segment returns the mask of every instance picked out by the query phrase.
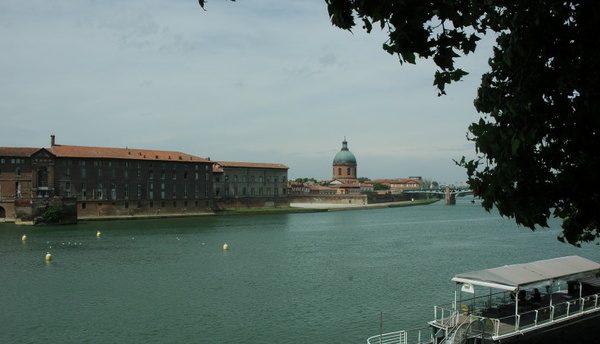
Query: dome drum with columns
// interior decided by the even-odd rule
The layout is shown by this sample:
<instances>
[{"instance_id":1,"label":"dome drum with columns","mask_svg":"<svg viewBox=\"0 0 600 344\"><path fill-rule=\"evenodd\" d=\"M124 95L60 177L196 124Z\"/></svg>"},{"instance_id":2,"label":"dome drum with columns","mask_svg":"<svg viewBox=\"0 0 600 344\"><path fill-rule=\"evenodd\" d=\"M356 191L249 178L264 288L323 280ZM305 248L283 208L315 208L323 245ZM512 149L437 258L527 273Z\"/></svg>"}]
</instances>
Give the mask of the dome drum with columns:
<instances>
[{"instance_id":1,"label":"dome drum with columns","mask_svg":"<svg viewBox=\"0 0 600 344\"><path fill-rule=\"evenodd\" d=\"M335 156L333 162L333 179L337 179L341 180L348 179L357 179L357 163L354 154L350 152L347 146L347 142L344 137L342 148Z\"/></svg>"}]
</instances>

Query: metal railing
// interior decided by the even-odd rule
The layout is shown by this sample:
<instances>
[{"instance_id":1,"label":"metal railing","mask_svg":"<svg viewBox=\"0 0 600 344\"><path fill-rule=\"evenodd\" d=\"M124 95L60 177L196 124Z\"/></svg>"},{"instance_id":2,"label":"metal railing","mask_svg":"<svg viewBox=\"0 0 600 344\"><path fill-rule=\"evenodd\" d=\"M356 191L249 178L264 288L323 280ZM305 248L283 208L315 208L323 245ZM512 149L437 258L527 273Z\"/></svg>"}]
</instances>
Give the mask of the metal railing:
<instances>
[{"instance_id":1,"label":"metal railing","mask_svg":"<svg viewBox=\"0 0 600 344\"><path fill-rule=\"evenodd\" d=\"M397 331L385 333L378 335L373 336L367 339L367 344L420 344L431 343L433 339L431 327L424 327L420 328L402 331Z\"/></svg>"},{"instance_id":2,"label":"metal railing","mask_svg":"<svg viewBox=\"0 0 600 344\"><path fill-rule=\"evenodd\" d=\"M492 335L495 339L509 336L514 334L527 332L582 316L594 312L600 311L600 294L595 294L548 306L506 317L494 319L495 318L489 318L494 324Z\"/></svg>"},{"instance_id":3,"label":"metal railing","mask_svg":"<svg viewBox=\"0 0 600 344\"><path fill-rule=\"evenodd\" d=\"M494 340L505 338L517 334L522 334L555 324L600 311L600 294L594 294L551 305L499 318L483 316L483 312L490 306L497 306L498 302L493 304L477 302L470 303L468 308L455 310L452 303L434 307L434 324L439 330L437 334L432 334L432 327L428 327L404 331L398 331L381 334L368 338L367 344L412 344L431 343L442 334L447 335L454 328L465 323L470 323L468 334L473 337L490 338ZM492 295L498 301L503 302L503 298ZM466 306L466 302L457 306ZM483 298L491 299L487 295Z\"/></svg>"}]
</instances>

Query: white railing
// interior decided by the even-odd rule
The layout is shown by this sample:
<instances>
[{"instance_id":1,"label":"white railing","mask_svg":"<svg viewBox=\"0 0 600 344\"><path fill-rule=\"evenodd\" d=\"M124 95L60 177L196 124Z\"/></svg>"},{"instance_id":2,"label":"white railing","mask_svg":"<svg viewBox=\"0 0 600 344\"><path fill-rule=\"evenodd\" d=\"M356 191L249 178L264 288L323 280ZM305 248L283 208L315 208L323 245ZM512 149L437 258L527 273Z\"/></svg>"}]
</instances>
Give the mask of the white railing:
<instances>
[{"instance_id":1,"label":"white railing","mask_svg":"<svg viewBox=\"0 0 600 344\"><path fill-rule=\"evenodd\" d=\"M423 328L414 329L403 331L399 331L391 332L373 336L367 339L367 344L420 344L431 343L433 339L432 334L431 336L432 331L431 327L425 327Z\"/></svg>"},{"instance_id":2,"label":"white railing","mask_svg":"<svg viewBox=\"0 0 600 344\"><path fill-rule=\"evenodd\" d=\"M493 339L498 339L510 336L516 333L523 333L538 329L586 315L600 311L600 294L595 294L544 307L510 316L496 319L489 318L494 324L492 334Z\"/></svg>"},{"instance_id":3,"label":"white railing","mask_svg":"<svg viewBox=\"0 0 600 344\"><path fill-rule=\"evenodd\" d=\"M446 331L447 335L438 344L454 344L458 338L458 343L462 343L465 338L469 335L469 328L477 319L473 317L465 317L461 323L457 325L449 331Z\"/></svg>"},{"instance_id":4,"label":"white railing","mask_svg":"<svg viewBox=\"0 0 600 344\"><path fill-rule=\"evenodd\" d=\"M470 308L463 310L453 310L451 304L439 306L434 306L434 324L439 330L438 334L432 335L431 327L410 330L385 333L368 338L367 344L417 344L434 342L434 338L439 338L439 333L446 332L464 322L472 323L468 332L473 336L491 338L495 340L509 337L517 334L522 334L558 323L566 321L600 311L600 294L593 294L525 312L500 318L484 317L481 312L487 307L474 309Z\"/></svg>"},{"instance_id":5,"label":"white railing","mask_svg":"<svg viewBox=\"0 0 600 344\"><path fill-rule=\"evenodd\" d=\"M495 318L482 316L482 312L486 307L477 308L454 311L443 306L434 306L435 322L437 326L448 327L457 326L461 315L468 317L474 325L471 330L472 332L496 339L508 337L517 333L522 333L527 332L595 312L600 311L600 294L595 294L575 299L500 318Z\"/></svg>"},{"instance_id":6,"label":"white railing","mask_svg":"<svg viewBox=\"0 0 600 344\"><path fill-rule=\"evenodd\" d=\"M407 344L406 331L396 331L374 336L367 339L368 344Z\"/></svg>"}]
</instances>

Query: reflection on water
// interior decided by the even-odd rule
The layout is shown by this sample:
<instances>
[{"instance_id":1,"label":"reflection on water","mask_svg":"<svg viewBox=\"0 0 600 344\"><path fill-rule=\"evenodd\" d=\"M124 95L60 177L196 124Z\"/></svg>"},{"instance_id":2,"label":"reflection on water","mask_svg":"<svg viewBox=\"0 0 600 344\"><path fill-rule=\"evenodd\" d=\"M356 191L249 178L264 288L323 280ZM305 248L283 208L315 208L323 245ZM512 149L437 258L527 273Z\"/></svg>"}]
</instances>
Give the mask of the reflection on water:
<instances>
[{"instance_id":1,"label":"reflection on water","mask_svg":"<svg viewBox=\"0 0 600 344\"><path fill-rule=\"evenodd\" d=\"M0 224L1 284L1 342L25 342L100 343L111 342L280 343L364 343L368 336L379 333L382 318L384 331L424 326L431 317L433 305L453 300L453 286L449 279L461 272L566 255L579 255L600 262L600 253L595 245L587 245L579 249L557 242L558 227L533 232L516 226L512 221L484 212L479 205L461 199L456 206L433 205L403 208L360 210L325 213L183 218L177 219L91 222L65 227L17 227L11 224ZM43 257L50 251L55 259L47 263ZM229 244L229 251L222 250L223 243ZM20 240L25 233L28 241Z\"/></svg>"}]
</instances>

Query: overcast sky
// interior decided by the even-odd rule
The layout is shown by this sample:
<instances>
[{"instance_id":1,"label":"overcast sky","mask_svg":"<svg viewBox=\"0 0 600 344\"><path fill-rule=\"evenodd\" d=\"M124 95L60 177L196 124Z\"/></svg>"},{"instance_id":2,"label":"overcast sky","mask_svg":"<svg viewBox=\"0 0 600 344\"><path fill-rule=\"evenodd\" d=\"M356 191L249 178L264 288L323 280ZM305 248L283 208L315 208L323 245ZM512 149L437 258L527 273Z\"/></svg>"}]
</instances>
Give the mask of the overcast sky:
<instances>
[{"instance_id":1,"label":"overcast sky","mask_svg":"<svg viewBox=\"0 0 600 344\"><path fill-rule=\"evenodd\" d=\"M330 25L324 0L262 0L230 2L223 0L211 0L204 12L195 0L44 0L2 0L0 6L0 146L49 147L51 134L56 135L57 144L115 147L180 151L214 160L281 163L290 167L289 178L312 177L322 180L331 178L333 158L347 137L349 150L357 157L359 177L380 178L403 178L416 175L443 183L461 183L467 178L464 169L454 166L453 159L475 156L474 145L466 139L468 125L480 118L472 106L481 75L487 68L490 44L479 47L477 54L460 62L460 66L472 73L461 82L449 87L447 96L439 97L432 85L434 70L432 62L420 60L416 66L399 64L398 60L381 49L386 36L381 32L365 33L358 27L353 34Z\"/></svg>"}]
</instances>

